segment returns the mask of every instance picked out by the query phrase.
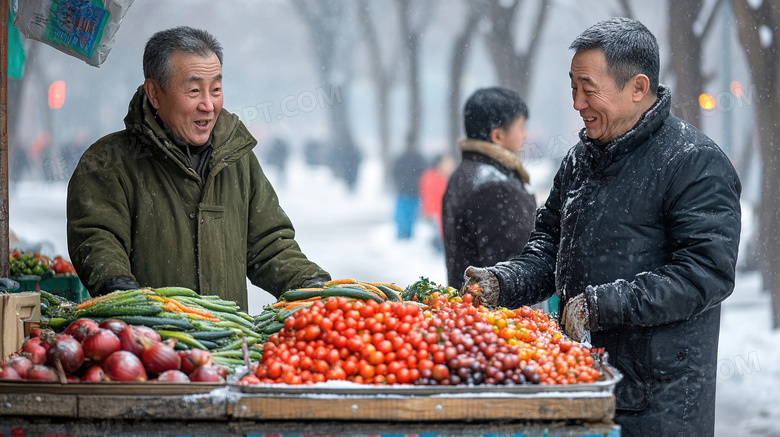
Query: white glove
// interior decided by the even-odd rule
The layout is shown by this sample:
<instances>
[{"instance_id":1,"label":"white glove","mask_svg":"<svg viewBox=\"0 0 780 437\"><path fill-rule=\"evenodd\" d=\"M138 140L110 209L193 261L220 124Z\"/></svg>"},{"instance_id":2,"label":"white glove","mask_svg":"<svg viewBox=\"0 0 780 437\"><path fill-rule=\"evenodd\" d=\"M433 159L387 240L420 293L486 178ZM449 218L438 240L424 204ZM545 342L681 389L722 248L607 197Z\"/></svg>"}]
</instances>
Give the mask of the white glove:
<instances>
[{"instance_id":1,"label":"white glove","mask_svg":"<svg viewBox=\"0 0 780 437\"><path fill-rule=\"evenodd\" d=\"M499 297L499 283L497 277L489 269L478 267L470 266L465 270L464 277L464 284L461 290L461 294L470 293L474 295L473 305L477 306L481 304L488 306L497 306Z\"/></svg>"},{"instance_id":2,"label":"white glove","mask_svg":"<svg viewBox=\"0 0 780 437\"><path fill-rule=\"evenodd\" d=\"M564 307L561 318L561 324L565 332L571 339L579 342L583 340L589 331L590 321L588 304L585 294L581 293L570 300Z\"/></svg>"}]
</instances>

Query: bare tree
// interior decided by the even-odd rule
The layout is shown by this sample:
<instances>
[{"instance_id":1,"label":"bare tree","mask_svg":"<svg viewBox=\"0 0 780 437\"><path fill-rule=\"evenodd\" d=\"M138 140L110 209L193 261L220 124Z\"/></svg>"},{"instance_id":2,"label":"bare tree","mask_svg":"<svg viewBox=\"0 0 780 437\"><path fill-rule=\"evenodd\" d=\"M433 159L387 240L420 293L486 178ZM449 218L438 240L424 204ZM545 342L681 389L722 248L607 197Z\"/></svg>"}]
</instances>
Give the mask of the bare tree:
<instances>
[{"instance_id":1,"label":"bare tree","mask_svg":"<svg viewBox=\"0 0 780 437\"><path fill-rule=\"evenodd\" d=\"M780 163L780 125L777 121L777 115L780 111L780 58L777 31L780 27L780 0L766 0L754 9L750 0L730 0L735 17L738 34L750 68L752 81L756 92L754 110L762 163L760 200L757 209L758 226L757 249L761 265L764 288L769 290L772 296L773 328L780 328L780 240L776 230L780 220L780 199L777 195L780 190L780 173L777 168Z\"/></svg>"},{"instance_id":2,"label":"bare tree","mask_svg":"<svg viewBox=\"0 0 780 437\"><path fill-rule=\"evenodd\" d=\"M296 10L309 29L310 40L316 62L314 66L323 85L332 86L336 83L342 100L329 108L332 145L337 146L345 144L352 144L352 138L351 127L348 115L348 104L349 86L352 78L349 66L349 60L355 41L345 23L351 22L348 18L350 12L346 3L341 1L325 0L292 0Z\"/></svg>"},{"instance_id":3,"label":"bare tree","mask_svg":"<svg viewBox=\"0 0 780 437\"><path fill-rule=\"evenodd\" d=\"M421 110L422 102L420 86L420 40L433 14L433 3L426 1L397 0L399 15L400 34L407 57L408 76L407 81L409 92L409 111L408 118L409 124L405 140L405 147L415 150L419 149L419 142L421 119Z\"/></svg>"},{"instance_id":4,"label":"bare tree","mask_svg":"<svg viewBox=\"0 0 780 437\"><path fill-rule=\"evenodd\" d=\"M377 91L377 116L379 131L380 156L383 167L385 184L389 182L391 171L392 157L390 151L390 90L393 82L396 62L386 62L386 55L379 38L377 29L371 14L373 5L378 3L367 0L357 0L357 9L359 20L362 26L362 32L365 37L371 63L371 68ZM394 55L391 59L397 58Z\"/></svg>"},{"instance_id":5,"label":"bare tree","mask_svg":"<svg viewBox=\"0 0 780 437\"><path fill-rule=\"evenodd\" d=\"M523 4L523 0L488 0L487 17L491 25L486 35L486 39L500 85L513 89L525 97L528 93L534 61L541 42L541 33L546 23L546 17L551 4L550 0L543 0L539 3L536 15L532 21L535 24L524 52L519 46L515 32L518 27L516 22L517 14Z\"/></svg>"},{"instance_id":6,"label":"bare tree","mask_svg":"<svg viewBox=\"0 0 780 437\"><path fill-rule=\"evenodd\" d=\"M468 8L462 29L455 38L452 52L450 58L450 88L448 109L449 131L449 142L453 156L457 156L457 141L461 134L462 129L461 106L461 97L460 82L462 78L471 43L478 29L478 25L481 20L485 2L481 0L467 0Z\"/></svg>"},{"instance_id":7,"label":"bare tree","mask_svg":"<svg viewBox=\"0 0 780 437\"><path fill-rule=\"evenodd\" d=\"M670 60L669 67L675 80L672 107L674 114L701 129L701 118L699 114L698 96L703 92L705 84L710 80L712 75L705 76L702 67L702 52L703 42L709 33L720 9L720 0L716 0L703 26L696 25L703 12L703 0L688 0L684 1L669 1L668 5Z\"/></svg>"}]
</instances>

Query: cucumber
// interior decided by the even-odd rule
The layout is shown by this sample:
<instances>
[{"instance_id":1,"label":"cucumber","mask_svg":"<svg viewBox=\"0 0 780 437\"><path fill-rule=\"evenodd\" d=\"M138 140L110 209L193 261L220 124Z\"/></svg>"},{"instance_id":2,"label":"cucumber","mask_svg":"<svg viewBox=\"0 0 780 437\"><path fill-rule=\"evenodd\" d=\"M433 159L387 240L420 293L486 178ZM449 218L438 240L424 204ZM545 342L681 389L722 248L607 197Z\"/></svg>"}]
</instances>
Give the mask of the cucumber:
<instances>
[{"instance_id":1,"label":"cucumber","mask_svg":"<svg viewBox=\"0 0 780 437\"><path fill-rule=\"evenodd\" d=\"M205 344L198 340L193 338L189 333L178 331L173 331L155 328L155 330L163 339L170 338L176 338L177 342L182 342L188 345L188 346L195 347L199 349L208 350L208 348Z\"/></svg>"},{"instance_id":2,"label":"cucumber","mask_svg":"<svg viewBox=\"0 0 780 437\"><path fill-rule=\"evenodd\" d=\"M206 300L199 298L195 298L183 296L177 296L172 298L188 306L192 306L199 307L205 310L210 311L216 311L230 313L237 313L237 308L235 307L222 305L213 301Z\"/></svg>"},{"instance_id":3,"label":"cucumber","mask_svg":"<svg viewBox=\"0 0 780 437\"><path fill-rule=\"evenodd\" d=\"M204 340L200 339L202 340L198 340L199 342L209 350L211 350L215 349L220 346L216 343L212 341Z\"/></svg>"},{"instance_id":4,"label":"cucumber","mask_svg":"<svg viewBox=\"0 0 780 437\"><path fill-rule=\"evenodd\" d=\"M289 290L282 294L281 298L289 302L307 299L319 296L321 295L322 289L316 290Z\"/></svg>"},{"instance_id":5,"label":"cucumber","mask_svg":"<svg viewBox=\"0 0 780 437\"><path fill-rule=\"evenodd\" d=\"M192 324L186 320L180 319L159 317L134 315L120 315L111 317L120 320L132 325L144 325L149 327L162 329L187 331L193 329Z\"/></svg>"},{"instance_id":6,"label":"cucumber","mask_svg":"<svg viewBox=\"0 0 780 437\"><path fill-rule=\"evenodd\" d=\"M299 306L297 307L280 311L276 316L276 321L280 322L284 322L285 319L291 315L292 315L301 309L305 307L303 306Z\"/></svg>"},{"instance_id":7,"label":"cucumber","mask_svg":"<svg viewBox=\"0 0 780 437\"><path fill-rule=\"evenodd\" d=\"M68 319L60 317L53 317L48 319L48 324L47 322L49 328L56 332L60 332L66 328L74 319Z\"/></svg>"},{"instance_id":8,"label":"cucumber","mask_svg":"<svg viewBox=\"0 0 780 437\"><path fill-rule=\"evenodd\" d=\"M151 290L157 294L157 295L165 297L180 296L199 297L198 293L191 289L184 287L174 287L170 287L154 288Z\"/></svg>"},{"instance_id":9,"label":"cucumber","mask_svg":"<svg viewBox=\"0 0 780 437\"><path fill-rule=\"evenodd\" d=\"M274 321L267 325L262 331L266 334L272 334L277 332L283 328L284 327L284 323L278 321Z\"/></svg>"},{"instance_id":10,"label":"cucumber","mask_svg":"<svg viewBox=\"0 0 780 437\"><path fill-rule=\"evenodd\" d=\"M137 304L139 305L117 306L110 305L102 306L97 308L91 307L80 310L75 313L75 318L88 317L101 317L103 318L119 316L153 316L160 313L162 310L159 306L152 304Z\"/></svg>"},{"instance_id":11,"label":"cucumber","mask_svg":"<svg viewBox=\"0 0 780 437\"><path fill-rule=\"evenodd\" d=\"M229 343L218 348L217 351L241 350L243 343L243 337L238 339L234 340ZM247 346L250 347L257 343L258 339L250 337L246 337Z\"/></svg>"},{"instance_id":12,"label":"cucumber","mask_svg":"<svg viewBox=\"0 0 780 437\"><path fill-rule=\"evenodd\" d=\"M377 288L384 293L388 301L396 302L400 302L401 300L397 292L389 287L382 285L376 285Z\"/></svg>"},{"instance_id":13,"label":"cucumber","mask_svg":"<svg viewBox=\"0 0 780 437\"><path fill-rule=\"evenodd\" d=\"M234 336L235 334L234 330L224 329L219 331L196 331L189 333L193 338L203 341L204 340L210 341L212 342L217 339Z\"/></svg>"},{"instance_id":14,"label":"cucumber","mask_svg":"<svg viewBox=\"0 0 780 437\"><path fill-rule=\"evenodd\" d=\"M245 362L241 359L230 358L226 357L219 356L215 356L212 358L214 364L219 364L227 366L228 373L235 373L235 366L245 366Z\"/></svg>"},{"instance_id":15,"label":"cucumber","mask_svg":"<svg viewBox=\"0 0 780 437\"><path fill-rule=\"evenodd\" d=\"M215 311L210 311L214 316L222 321L229 321L237 324L251 330L255 327L252 322L248 321L241 317L235 314L221 312Z\"/></svg>"},{"instance_id":16,"label":"cucumber","mask_svg":"<svg viewBox=\"0 0 780 437\"><path fill-rule=\"evenodd\" d=\"M108 308L114 308L126 306L135 306L149 303L149 299L147 297L140 295L132 295L134 296L120 297L99 302L82 310L83 311L89 311L94 310L99 312L104 311Z\"/></svg>"},{"instance_id":17,"label":"cucumber","mask_svg":"<svg viewBox=\"0 0 780 437\"><path fill-rule=\"evenodd\" d=\"M342 297L359 299L364 300L373 300L380 304L386 302L375 294L362 289L342 287L331 287L323 290L321 294L322 298L329 297Z\"/></svg>"},{"instance_id":18,"label":"cucumber","mask_svg":"<svg viewBox=\"0 0 780 437\"><path fill-rule=\"evenodd\" d=\"M264 311L259 315L254 318L255 323L257 323L275 318L275 317L277 313L273 311Z\"/></svg>"}]
</instances>

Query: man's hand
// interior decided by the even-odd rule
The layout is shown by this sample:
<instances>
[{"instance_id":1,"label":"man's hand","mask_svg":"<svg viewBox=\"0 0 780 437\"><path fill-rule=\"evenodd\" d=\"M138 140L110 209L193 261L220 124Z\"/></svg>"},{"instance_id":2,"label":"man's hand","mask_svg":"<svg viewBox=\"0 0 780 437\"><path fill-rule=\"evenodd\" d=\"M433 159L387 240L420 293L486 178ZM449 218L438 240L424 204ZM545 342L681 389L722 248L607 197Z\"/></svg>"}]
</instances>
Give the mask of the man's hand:
<instances>
[{"instance_id":1,"label":"man's hand","mask_svg":"<svg viewBox=\"0 0 780 437\"><path fill-rule=\"evenodd\" d=\"M481 304L488 306L497 306L499 297L499 285L497 277L486 268L470 266L465 270L464 277L464 285L460 291L461 295L466 293L470 293L474 295L473 305L477 306Z\"/></svg>"},{"instance_id":2,"label":"man's hand","mask_svg":"<svg viewBox=\"0 0 780 437\"><path fill-rule=\"evenodd\" d=\"M585 336L586 331L588 331L590 324L589 310L585 294L581 293L570 300L563 309L561 320L561 324L566 334L572 339L576 341L582 341Z\"/></svg>"}]
</instances>

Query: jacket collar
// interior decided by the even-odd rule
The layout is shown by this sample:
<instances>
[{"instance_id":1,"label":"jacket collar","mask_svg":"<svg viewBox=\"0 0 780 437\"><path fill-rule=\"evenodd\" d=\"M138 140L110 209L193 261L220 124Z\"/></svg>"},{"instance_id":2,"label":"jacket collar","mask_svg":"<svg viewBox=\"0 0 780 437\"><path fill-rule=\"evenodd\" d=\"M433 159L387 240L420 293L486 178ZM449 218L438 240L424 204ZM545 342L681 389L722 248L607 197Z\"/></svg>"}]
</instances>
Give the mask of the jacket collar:
<instances>
[{"instance_id":1,"label":"jacket collar","mask_svg":"<svg viewBox=\"0 0 780 437\"><path fill-rule=\"evenodd\" d=\"M462 152L472 152L484 155L494 160L504 167L517 173L524 184L528 184L530 179L526 170L525 170L519 157L518 157L502 147L490 142L473 139L463 139L458 142L459 147Z\"/></svg>"},{"instance_id":2,"label":"jacket collar","mask_svg":"<svg viewBox=\"0 0 780 437\"><path fill-rule=\"evenodd\" d=\"M622 155L632 151L642 144L661 127L670 114L671 102L671 92L667 86L659 83L657 98L651 107L641 115L636 124L628 131L605 144L597 144L595 140L588 137L584 128L578 133L581 140L596 162L608 163L613 161Z\"/></svg>"}]
</instances>

